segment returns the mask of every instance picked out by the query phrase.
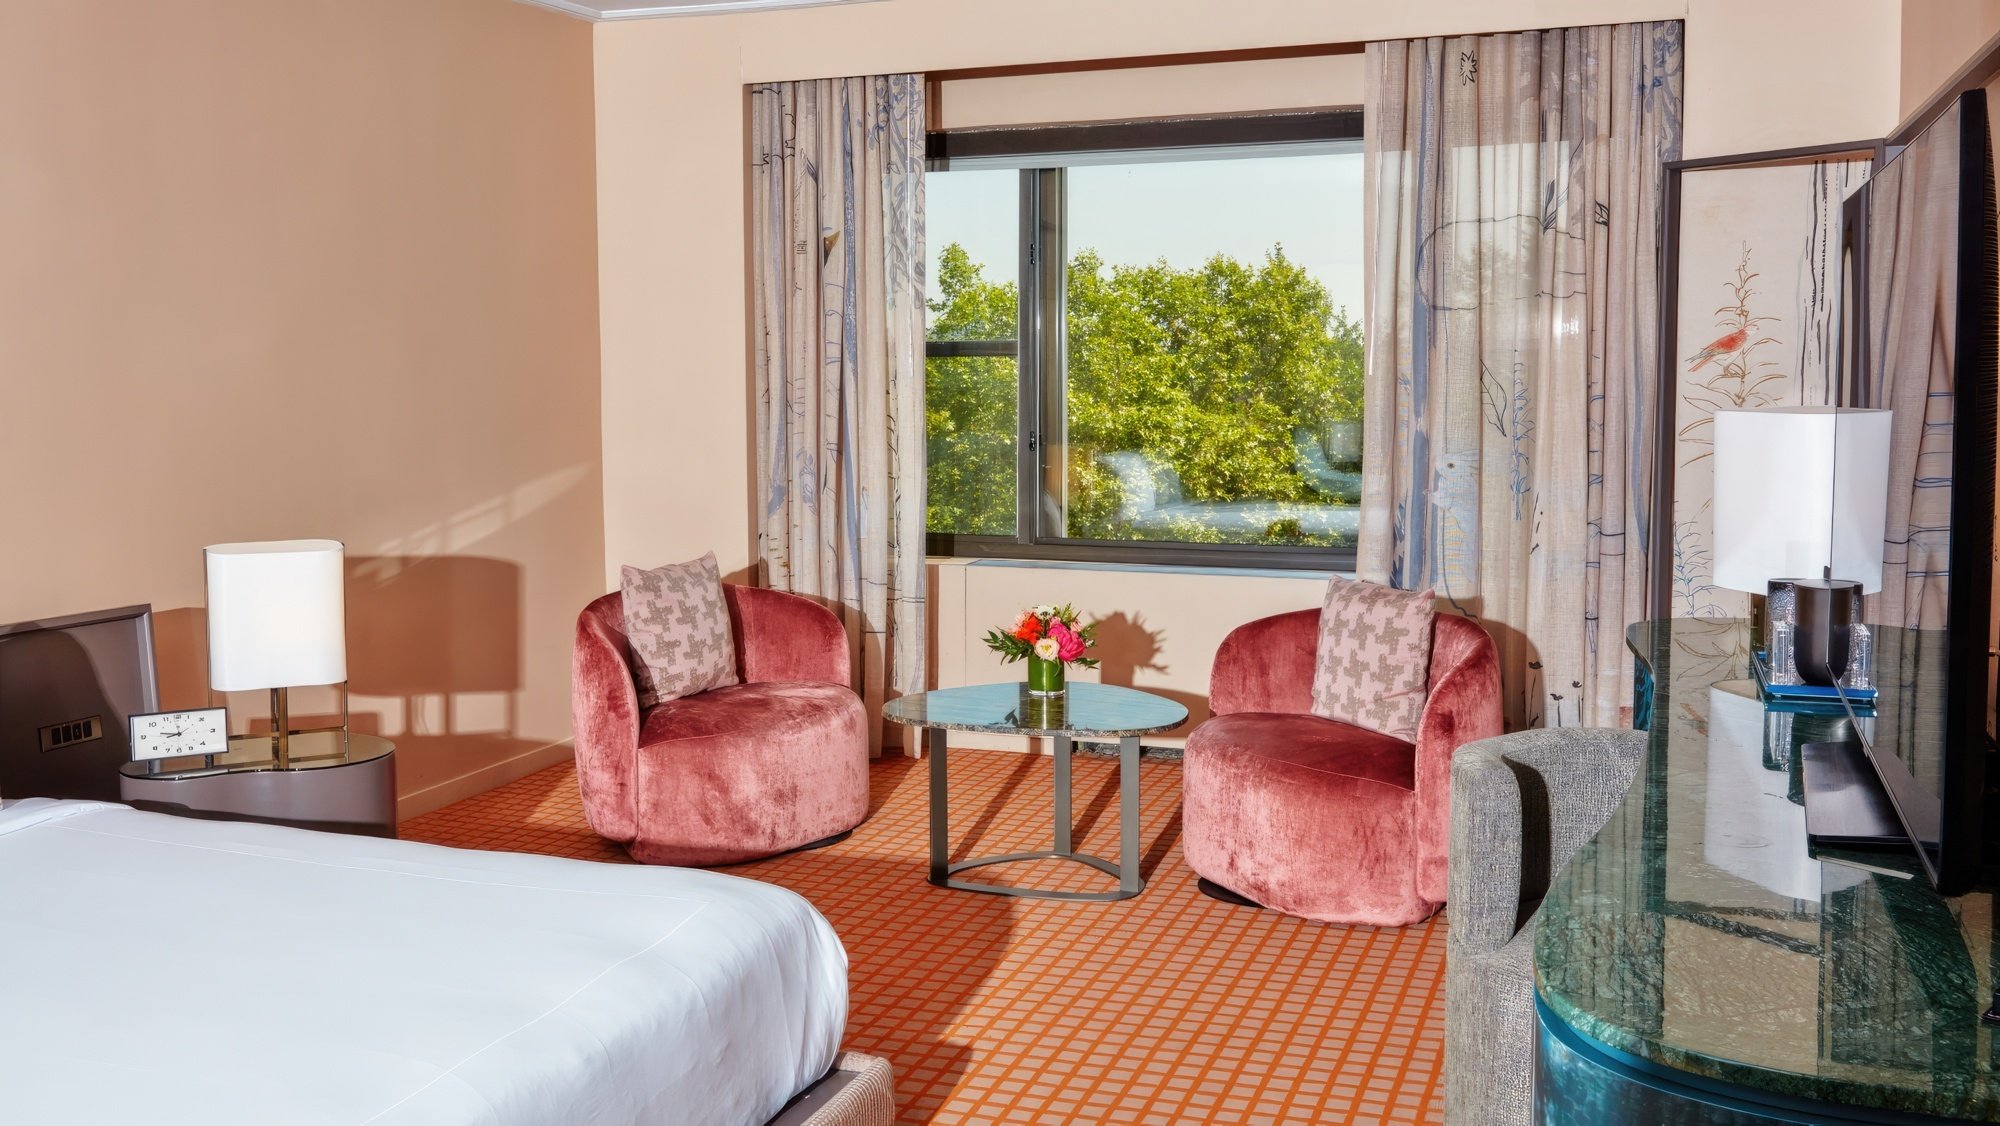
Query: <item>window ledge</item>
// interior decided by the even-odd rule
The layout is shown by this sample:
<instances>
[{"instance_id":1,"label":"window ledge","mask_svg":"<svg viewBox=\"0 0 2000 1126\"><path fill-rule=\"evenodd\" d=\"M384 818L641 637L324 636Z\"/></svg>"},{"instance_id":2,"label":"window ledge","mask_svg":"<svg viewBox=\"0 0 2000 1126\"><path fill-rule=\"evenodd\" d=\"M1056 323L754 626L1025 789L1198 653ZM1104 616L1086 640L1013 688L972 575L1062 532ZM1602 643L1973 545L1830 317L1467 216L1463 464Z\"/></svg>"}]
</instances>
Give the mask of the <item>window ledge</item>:
<instances>
[{"instance_id":1,"label":"window ledge","mask_svg":"<svg viewBox=\"0 0 2000 1126\"><path fill-rule=\"evenodd\" d=\"M1217 566L986 557L942 556L927 556L927 564L932 566L995 567L1023 569L1111 572L1313 580L1323 581L1332 576L1354 579L1354 572L1335 569L1260 568L1234 566Z\"/></svg>"}]
</instances>

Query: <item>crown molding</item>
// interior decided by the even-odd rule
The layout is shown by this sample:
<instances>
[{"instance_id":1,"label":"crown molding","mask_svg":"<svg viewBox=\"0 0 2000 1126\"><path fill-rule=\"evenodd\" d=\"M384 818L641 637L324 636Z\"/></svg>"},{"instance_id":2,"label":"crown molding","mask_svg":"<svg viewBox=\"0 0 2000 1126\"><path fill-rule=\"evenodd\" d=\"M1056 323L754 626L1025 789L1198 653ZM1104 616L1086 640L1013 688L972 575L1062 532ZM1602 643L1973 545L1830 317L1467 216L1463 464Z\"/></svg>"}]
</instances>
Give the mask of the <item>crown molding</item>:
<instances>
[{"instance_id":1,"label":"crown molding","mask_svg":"<svg viewBox=\"0 0 2000 1126\"><path fill-rule=\"evenodd\" d=\"M878 0L685 0L681 3L658 3L623 6L612 0L518 0L525 3L594 22L681 17L878 2Z\"/></svg>"}]
</instances>

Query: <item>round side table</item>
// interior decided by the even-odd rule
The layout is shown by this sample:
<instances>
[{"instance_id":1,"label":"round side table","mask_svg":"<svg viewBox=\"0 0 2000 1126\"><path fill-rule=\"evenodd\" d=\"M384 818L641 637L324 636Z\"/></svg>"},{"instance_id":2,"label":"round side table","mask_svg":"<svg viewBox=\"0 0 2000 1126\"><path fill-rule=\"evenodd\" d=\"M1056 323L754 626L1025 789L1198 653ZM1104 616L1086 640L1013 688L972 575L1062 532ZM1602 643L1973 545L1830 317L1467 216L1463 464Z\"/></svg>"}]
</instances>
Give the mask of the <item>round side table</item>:
<instances>
[{"instance_id":1,"label":"round side table","mask_svg":"<svg viewBox=\"0 0 2000 1126\"><path fill-rule=\"evenodd\" d=\"M394 744L377 736L330 731L292 734L288 764L281 768L274 759L269 735L232 737L227 752L211 757L125 763L120 769L121 799L139 809L208 819L256 821L318 830L393 838L396 834Z\"/></svg>"}]
</instances>

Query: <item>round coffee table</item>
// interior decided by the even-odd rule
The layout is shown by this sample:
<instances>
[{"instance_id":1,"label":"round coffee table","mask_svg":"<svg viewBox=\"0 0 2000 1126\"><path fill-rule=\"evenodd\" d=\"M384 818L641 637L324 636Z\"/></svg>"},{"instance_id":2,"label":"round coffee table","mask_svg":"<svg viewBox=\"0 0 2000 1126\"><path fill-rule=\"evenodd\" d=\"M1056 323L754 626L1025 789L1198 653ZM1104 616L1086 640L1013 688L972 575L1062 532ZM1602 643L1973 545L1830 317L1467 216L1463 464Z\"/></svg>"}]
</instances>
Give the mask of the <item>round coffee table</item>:
<instances>
[{"instance_id":1,"label":"round coffee table","mask_svg":"<svg viewBox=\"0 0 2000 1126\"><path fill-rule=\"evenodd\" d=\"M906 726L925 729L930 781L930 882L940 887L1032 898L1106 902L1135 897L1145 887L1139 866L1139 815L1138 768L1141 736L1171 730L1187 720L1187 708L1161 696L1129 688L1091 683L1071 683L1064 694L1052 697L1030 695L1024 682L942 689L898 698L884 705L884 719ZM972 858L949 864L947 756L945 732L954 730L1027 736L1054 736L1054 848L1050 850ZM1077 852L1072 845L1070 757L1075 736L1119 739L1121 861L1115 865L1101 858ZM1083 864L1119 879L1119 889L1105 892L1048 891L954 880L953 874L982 866L1041 859L1061 859Z\"/></svg>"}]
</instances>

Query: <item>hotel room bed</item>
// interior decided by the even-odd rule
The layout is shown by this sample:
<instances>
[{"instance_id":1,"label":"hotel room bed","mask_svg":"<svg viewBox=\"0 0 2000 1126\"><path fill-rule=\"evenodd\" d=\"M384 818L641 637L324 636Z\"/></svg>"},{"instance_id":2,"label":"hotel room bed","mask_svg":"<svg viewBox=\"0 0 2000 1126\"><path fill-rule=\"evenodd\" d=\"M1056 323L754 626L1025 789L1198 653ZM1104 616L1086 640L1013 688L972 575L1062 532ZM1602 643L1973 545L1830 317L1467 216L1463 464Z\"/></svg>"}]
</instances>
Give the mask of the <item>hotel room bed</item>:
<instances>
[{"instance_id":1,"label":"hotel room bed","mask_svg":"<svg viewBox=\"0 0 2000 1126\"><path fill-rule=\"evenodd\" d=\"M834 1065L848 1003L846 953L825 919L793 892L753 881L697 870L617 866L161 815L103 803L33 799L0 804L0 1119L52 1123L765 1123Z\"/></svg>"}]
</instances>

